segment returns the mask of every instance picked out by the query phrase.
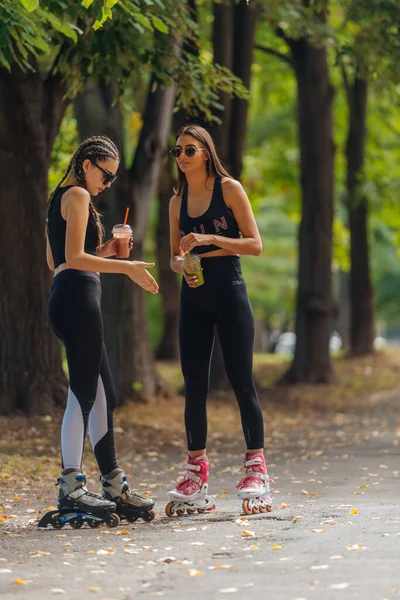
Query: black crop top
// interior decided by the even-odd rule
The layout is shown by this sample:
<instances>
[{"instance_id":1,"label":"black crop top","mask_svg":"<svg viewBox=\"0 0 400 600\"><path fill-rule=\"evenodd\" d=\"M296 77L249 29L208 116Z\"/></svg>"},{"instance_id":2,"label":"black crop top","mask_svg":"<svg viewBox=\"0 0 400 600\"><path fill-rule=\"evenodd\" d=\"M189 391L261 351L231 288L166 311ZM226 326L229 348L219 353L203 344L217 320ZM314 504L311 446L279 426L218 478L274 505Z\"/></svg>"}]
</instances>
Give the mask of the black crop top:
<instances>
[{"instance_id":1,"label":"black crop top","mask_svg":"<svg viewBox=\"0 0 400 600\"><path fill-rule=\"evenodd\" d=\"M223 197L221 177L216 177L214 184L213 193L209 207L203 215L193 218L188 215L187 210L187 187L182 194L179 223L181 238L192 232L203 234L215 234L231 238L241 238L240 230L232 211L226 204ZM194 251L198 254L202 254L221 249L215 245L208 245L206 246L197 246Z\"/></svg>"},{"instance_id":2,"label":"black crop top","mask_svg":"<svg viewBox=\"0 0 400 600\"><path fill-rule=\"evenodd\" d=\"M48 238L53 257L55 268L66 262L65 253L66 229L66 222L62 216L61 211L61 200L64 193L73 186L70 185L58 188L55 192L48 217ZM87 226L84 247L85 252L94 255L96 254L96 249L99 244L98 239L97 227L95 219L90 212Z\"/></svg>"}]
</instances>

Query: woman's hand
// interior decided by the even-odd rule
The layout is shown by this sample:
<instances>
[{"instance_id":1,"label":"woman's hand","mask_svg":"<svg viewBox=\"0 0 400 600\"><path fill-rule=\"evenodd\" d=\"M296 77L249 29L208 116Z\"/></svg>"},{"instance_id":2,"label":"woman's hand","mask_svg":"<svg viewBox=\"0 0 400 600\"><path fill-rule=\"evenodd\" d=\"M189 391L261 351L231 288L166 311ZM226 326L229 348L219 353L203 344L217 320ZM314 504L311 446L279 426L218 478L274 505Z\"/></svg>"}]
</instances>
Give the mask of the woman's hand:
<instances>
[{"instance_id":1,"label":"woman's hand","mask_svg":"<svg viewBox=\"0 0 400 600\"><path fill-rule=\"evenodd\" d=\"M185 272L184 268L182 268L183 275L188 286L192 288L196 288L198 285L198 280L197 275L190 275Z\"/></svg>"},{"instance_id":2,"label":"woman's hand","mask_svg":"<svg viewBox=\"0 0 400 600\"><path fill-rule=\"evenodd\" d=\"M186 272L182 263L183 263L183 259L181 256L180 258L176 257L174 264L179 266L179 272L181 272L182 273L185 280L189 287L197 287L198 283L197 275L191 275L187 273Z\"/></svg>"},{"instance_id":3,"label":"woman's hand","mask_svg":"<svg viewBox=\"0 0 400 600\"><path fill-rule=\"evenodd\" d=\"M103 258L107 258L116 255L117 251L117 238L113 237L106 242L97 250L96 255ZM129 247L131 251L133 247L133 235L132 235L129 242Z\"/></svg>"},{"instance_id":4,"label":"woman's hand","mask_svg":"<svg viewBox=\"0 0 400 600\"><path fill-rule=\"evenodd\" d=\"M209 234L204 234L190 233L182 238L180 241L180 247L183 252L189 252L197 246L202 246L209 245L213 244L214 236Z\"/></svg>"},{"instance_id":5,"label":"woman's hand","mask_svg":"<svg viewBox=\"0 0 400 600\"><path fill-rule=\"evenodd\" d=\"M126 261L127 273L131 280L138 284L141 288L152 293L157 295L159 287L156 281L152 276L146 269L154 267L155 263L148 263L140 261Z\"/></svg>"}]
</instances>

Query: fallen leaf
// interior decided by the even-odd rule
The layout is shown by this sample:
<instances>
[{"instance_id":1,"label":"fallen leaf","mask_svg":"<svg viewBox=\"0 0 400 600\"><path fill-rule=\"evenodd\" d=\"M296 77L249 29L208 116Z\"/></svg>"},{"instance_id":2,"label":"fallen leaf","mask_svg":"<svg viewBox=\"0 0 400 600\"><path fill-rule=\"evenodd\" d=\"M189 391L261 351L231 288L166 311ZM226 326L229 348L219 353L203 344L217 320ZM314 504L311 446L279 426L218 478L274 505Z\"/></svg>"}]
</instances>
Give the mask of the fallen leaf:
<instances>
[{"instance_id":1,"label":"fallen leaf","mask_svg":"<svg viewBox=\"0 0 400 600\"><path fill-rule=\"evenodd\" d=\"M350 511L350 514L353 515L358 514L358 510L354 508L353 507Z\"/></svg>"},{"instance_id":2,"label":"fallen leaf","mask_svg":"<svg viewBox=\"0 0 400 600\"><path fill-rule=\"evenodd\" d=\"M41 557L50 555L50 553L49 552L37 551L33 553L32 552L31 557Z\"/></svg>"},{"instance_id":3,"label":"fallen leaf","mask_svg":"<svg viewBox=\"0 0 400 600\"><path fill-rule=\"evenodd\" d=\"M14 584L19 585L26 585L28 582L28 580L24 580L20 578L16 578L18 579L15 579Z\"/></svg>"},{"instance_id":4,"label":"fallen leaf","mask_svg":"<svg viewBox=\"0 0 400 600\"><path fill-rule=\"evenodd\" d=\"M326 532L326 529L312 529L312 532L319 533Z\"/></svg>"},{"instance_id":5,"label":"fallen leaf","mask_svg":"<svg viewBox=\"0 0 400 600\"><path fill-rule=\"evenodd\" d=\"M280 545L274 545L272 548L274 551L282 549L282 546Z\"/></svg>"},{"instance_id":6,"label":"fallen leaf","mask_svg":"<svg viewBox=\"0 0 400 600\"><path fill-rule=\"evenodd\" d=\"M350 551L358 551L366 548L360 544L356 543L350 543L347 545L347 549Z\"/></svg>"},{"instance_id":7,"label":"fallen leaf","mask_svg":"<svg viewBox=\"0 0 400 600\"><path fill-rule=\"evenodd\" d=\"M335 590L342 590L347 588L348 586L349 588L349 583L342 582L344 583L332 584L330 587L330 589Z\"/></svg>"},{"instance_id":8,"label":"fallen leaf","mask_svg":"<svg viewBox=\"0 0 400 600\"><path fill-rule=\"evenodd\" d=\"M242 534L244 538L245 537L255 537L255 532L253 531L243 530Z\"/></svg>"},{"instance_id":9,"label":"fallen leaf","mask_svg":"<svg viewBox=\"0 0 400 600\"><path fill-rule=\"evenodd\" d=\"M231 587L233 588L227 588L218 590L219 593L235 593L239 591L237 590L239 589Z\"/></svg>"},{"instance_id":10,"label":"fallen leaf","mask_svg":"<svg viewBox=\"0 0 400 600\"><path fill-rule=\"evenodd\" d=\"M185 573L191 576L200 576L201 574L201 572L194 569L188 569Z\"/></svg>"}]
</instances>

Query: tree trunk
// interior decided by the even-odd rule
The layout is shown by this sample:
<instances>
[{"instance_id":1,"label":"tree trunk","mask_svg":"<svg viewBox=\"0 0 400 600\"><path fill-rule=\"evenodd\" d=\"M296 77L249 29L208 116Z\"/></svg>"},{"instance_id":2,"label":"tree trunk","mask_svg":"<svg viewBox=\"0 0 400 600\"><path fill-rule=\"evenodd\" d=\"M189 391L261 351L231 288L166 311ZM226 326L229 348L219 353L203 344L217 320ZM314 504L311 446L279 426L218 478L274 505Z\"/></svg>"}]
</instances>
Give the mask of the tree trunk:
<instances>
[{"instance_id":1,"label":"tree trunk","mask_svg":"<svg viewBox=\"0 0 400 600\"><path fill-rule=\"evenodd\" d=\"M213 57L214 63L228 68L233 71L234 43L234 6L232 0L225 3L214 2L213 44ZM230 131L232 100L231 96L226 92L221 92L219 96L219 102L224 108L216 112L215 116L221 120L220 124L212 126L211 131L220 157L229 170L230 148Z\"/></svg>"},{"instance_id":2,"label":"tree trunk","mask_svg":"<svg viewBox=\"0 0 400 600\"><path fill-rule=\"evenodd\" d=\"M337 325L338 331L342 340L342 350L346 351L350 349L350 304L349 281L349 273L344 271L340 270L338 274L339 281L338 282L338 301L339 311Z\"/></svg>"},{"instance_id":3,"label":"tree trunk","mask_svg":"<svg viewBox=\"0 0 400 600\"><path fill-rule=\"evenodd\" d=\"M163 322L161 339L156 354L158 360L179 360L178 332L179 310L179 286L177 274L172 271L170 267L169 213L169 203L172 193L173 184L172 169L172 160L168 157L162 168L159 184L158 220L156 234L158 277L161 295Z\"/></svg>"},{"instance_id":4,"label":"tree trunk","mask_svg":"<svg viewBox=\"0 0 400 600\"><path fill-rule=\"evenodd\" d=\"M157 189L160 174L161 162L166 153L172 115L175 99L175 85L165 88L158 87L153 91L156 81L154 77L150 83L149 92L146 108L143 117L143 125L130 175L133 210L133 226L135 234L135 248L134 259L143 260L143 245L148 226L151 200ZM130 291L135 314L133 346L135 378L134 382L139 384L142 392L145 396L152 395L156 392L158 383L149 339L143 289L138 286L131 286Z\"/></svg>"},{"instance_id":5,"label":"tree trunk","mask_svg":"<svg viewBox=\"0 0 400 600\"><path fill-rule=\"evenodd\" d=\"M234 12L234 50L233 73L241 79L246 88L250 87L252 61L255 38L256 21L259 11L258 2L253 2L247 3L247 0L241 0L235 5ZM231 173L236 179L240 178L242 170L242 164L245 147L247 127L248 100L235 97L232 100L232 111L230 123L229 150L229 165Z\"/></svg>"},{"instance_id":6,"label":"tree trunk","mask_svg":"<svg viewBox=\"0 0 400 600\"><path fill-rule=\"evenodd\" d=\"M351 259L350 280L350 308L351 316L350 339L350 354L359 356L374 352L374 316L373 293L370 275L368 233L368 201L361 189L365 155L365 148L368 90L368 85L367 81L356 76L352 85L347 84L347 88L349 111L349 128L346 147L347 169L347 201L351 244L350 255Z\"/></svg>"},{"instance_id":7,"label":"tree trunk","mask_svg":"<svg viewBox=\"0 0 400 600\"><path fill-rule=\"evenodd\" d=\"M11 74L0 68L0 159L2 167L2 176L0 180L0 220L2 224L2 235L0 239L0 285L1 293L0 316L0 414L6 414L18 409L30 414L44 415L53 412L55 405L64 405L66 397L66 380L61 363L61 345L47 323L47 306L52 278L46 263L44 230L47 194L47 179L51 151L66 107L64 86L58 76L43 81L39 72L26 74L13 67Z\"/></svg>"},{"instance_id":8,"label":"tree trunk","mask_svg":"<svg viewBox=\"0 0 400 600\"><path fill-rule=\"evenodd\" d=\"M332 290L331 257L332 250L334 145L332 131L332 110L333 90L330 82L326 49L313 47L307 39L287 40L291 50L297 82L299 135L301 163L302 217L299 232L299 261L296 322L296 346L294 359L285 379L291 382L325 383L332 380L332 368L329 349L329 341L332 322ZM321 21L325 21L325 13L320 14Z\"/></svg>"}]
</instances>

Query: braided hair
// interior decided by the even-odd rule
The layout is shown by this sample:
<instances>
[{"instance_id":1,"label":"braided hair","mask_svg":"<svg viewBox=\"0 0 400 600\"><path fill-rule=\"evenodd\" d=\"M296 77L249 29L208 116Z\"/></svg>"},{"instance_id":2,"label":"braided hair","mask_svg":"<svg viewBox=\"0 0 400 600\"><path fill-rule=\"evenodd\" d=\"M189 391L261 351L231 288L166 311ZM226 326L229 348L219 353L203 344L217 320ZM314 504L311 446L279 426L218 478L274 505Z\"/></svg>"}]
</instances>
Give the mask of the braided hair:
<instances>
[{"instance_id":1,"label":"braided hair","mask_svg":"<svg viewBox=\"0 0 400 600\"><path fill-rule=\"evenodd\" d=\"M55 193L67 179L72 172L78 185L86 189L86 182L83 167L83 162L88 159L94 162L98 161L100 162L112 158L119 161L120 159L118 149L112 140L105 136L101 135L88 138L81 143L73 155L65 172L59 183L49 196L47 207L47 216L46 223L48 224L49 215L54 199ZM101 245L103 232L100 216L91 199L89 200L89 211L95 220L97 228L99 246Z\"/></svg>"}]
</instances>

